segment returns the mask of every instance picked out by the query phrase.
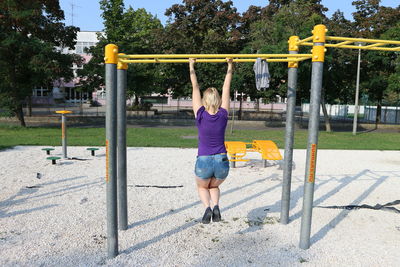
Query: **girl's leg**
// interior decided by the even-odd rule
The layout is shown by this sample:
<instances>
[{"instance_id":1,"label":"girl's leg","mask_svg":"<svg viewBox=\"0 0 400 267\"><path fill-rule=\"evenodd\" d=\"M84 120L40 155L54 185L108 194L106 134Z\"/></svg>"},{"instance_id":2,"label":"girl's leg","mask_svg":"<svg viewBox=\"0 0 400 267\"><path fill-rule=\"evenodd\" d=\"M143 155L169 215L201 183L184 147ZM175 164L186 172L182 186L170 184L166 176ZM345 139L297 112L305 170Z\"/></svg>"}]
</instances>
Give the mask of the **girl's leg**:
<instances>
[{"instance_id":1,"label":"girl's leg","mask_svg":"<svg viewBox=\"0 0 400 267\"><path fill-rule=\"evenodd\" d=\"M209 184L209 191L211 199L212 203L213 201L213 206L219 205L220 192L219 185L220 185L225 181L222 179L211 178L211 180Z\"/></svg>"},{"instance_id":2,"label":"girl's leg","mask_svg":"<svg viewBox=\"0 0 400 267\"><path fill-rule=\"evenodd\" d=\"M202 223L205 224L211 223L210 222L213 215L213 212L210 207L210 200L211 200L209 188L210 180L212 179L201 179L197 177L196 176L196 181L198 189L199 196L203 204L206 208L206 209L202 218Z\"/></svg>"},{"instance_id":3,"label":"girl's leg","mask_svg":"<svg viewBox=\"0 0 400 267\"><path fill-rule=\"evenodd\" d=\"M219 207L219 203L220 193L219 185L223 183L224 180L219 180L215 178L212 178L210 184L210 194L214 207L213 205L212 218L213 222L220 222L221 220L221 215Z\"/></svg>"},{"instance_id":4,"label":"girl's leg","mask_svg":"<svg viewBox=\"0 0 400 267\"><path fill-rule=\"evenodd\" d=\"M196 177L196 181L197 185L198 193L201 201L206 208L209 207L210 207L210 199L211 199L209 187L211 179L203 179Z\"/></svg>"}]
</instances>

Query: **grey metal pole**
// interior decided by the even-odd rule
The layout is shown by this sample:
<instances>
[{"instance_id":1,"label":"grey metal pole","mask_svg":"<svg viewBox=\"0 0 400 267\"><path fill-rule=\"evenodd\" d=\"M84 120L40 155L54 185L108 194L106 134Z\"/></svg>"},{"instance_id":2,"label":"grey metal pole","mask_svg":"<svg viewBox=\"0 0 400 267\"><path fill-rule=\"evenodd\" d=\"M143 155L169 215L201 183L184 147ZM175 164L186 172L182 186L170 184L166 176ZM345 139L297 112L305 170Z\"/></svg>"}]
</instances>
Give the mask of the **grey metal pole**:
<instances>
[{"instance_id":1,"label":"grey metal pole","mask_svg":"<svg viewBox=\"0 0 400 267\"><path fill-rule=\"evenodd\" d=\"M361 53L361 49L359 49L358 57L357 72L356 86L355 103L354 111L353 126L353 130L352 134L355 135L356 135L357 131L357 125L358 113L359 91L360 73L360 69ZM358 43L359 46L363 45L361 44L363 43Z\"/></svg>"},{"instance_id":2,"label":"grey metal pole","mask_svg":"<svg viewBox=\"0 0 400 267\"><path fill-rule=\"evenodd\" d=\"M323 74L323 69L325 49L324 43L325 41L325 33L326 29L324 25L318 25L314 27L314 39L313 53L311 90L310 101L310 109L308 133L307 158L306 163L306 170L304 184L303 207L303 211L301 223L300 238L300 248L307 249L310 247L310 239L312 215L314 191L315 178L317 154L318 134L319 130L320 108L321 93Z\"/></svg>"},{"instance_id":3,"label":"grey metal pole","mask_svg":"<svg viewBox=\"0 0 400 267\"><path fill-rule=\"evenodd\" d=\"M68 114L72 113L72 111L64 110L60 110L58 111L54 111L58 114L61 114L61 119L62 137L62 149L63 157L64 159L68 158L67 155L67 121L66 114Z\"/></svg>"},{"instance_id":4,"label":"grey metal pole","mask_svg":"<svg viewBox=\"0 0 400 267\"><path fill-rule=\"evenodd\" d=\"M112 258L118 255L118 232L117 201L117 168L116 164L117 156L117 144L116 142L117 120L116 98L117 94L117 60L118 46L110 44L106 46L105 60L106 70L106 97L107 101L106 106L106 194L107 216L107 245L108 257Z\"/></svg>"},{"instance_id":5,"label":"grey metal pole","mask_svg":"<svg viewBox=\"0 0 400 267\"><path fill-rule=\"evenodd\" d=\"M62 148L63 158L66 159L67 157L67 140L66 121L66 117L63 113L62 116Z\"/></svg>"},{"instance_id":6,"label":"grey metal pole","mask_svg":"<svg viewBox=\"0 0 400 267\"><path fill-rule=\"evenodd\" d=\"M280 224L288 224L289 220L290 201L292 168L293 154L294 132L294 122L296 99L297 78L298 70L298 64L294 62L289 62L288 67L288 87L287 96L286 119L285 144L285 148L283 170L282 195L281 200L281 209ZM298 47L295 43L300 39L296 36L291 36L289 40L289 54L298 54Z\"/></svg>"},{"instance_id":7,"label":"grey metal pole","mask_svg":"<svg viewBox=\"0 0 400 267\"><path fill-rule=\"evenodd\" d=\"M118 202L118 221L120 230L126 230L128 227L127 192L127 166L126 143L126 98L127 76L127 64L122 63L118 63L117 72L117 139L118 143L117 148L117 166Z\"/></svg>"}]
</instances>

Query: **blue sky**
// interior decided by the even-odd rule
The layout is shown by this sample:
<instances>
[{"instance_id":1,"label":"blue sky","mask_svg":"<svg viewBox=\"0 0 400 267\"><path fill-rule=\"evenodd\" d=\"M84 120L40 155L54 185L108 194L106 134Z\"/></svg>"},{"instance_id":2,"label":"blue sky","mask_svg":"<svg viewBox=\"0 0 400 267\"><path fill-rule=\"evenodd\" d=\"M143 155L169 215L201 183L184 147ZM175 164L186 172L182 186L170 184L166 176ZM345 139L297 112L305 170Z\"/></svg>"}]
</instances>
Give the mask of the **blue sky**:
<instances>
[{"instance_id":1,"label":"blue sky","mask_svg":"<svg viewBox=\"0 0 400 267\"><path fill-rule=\"evenodd\" d=\"M66 18L65 22L68 26L72 24L72 3L74 6L74 15L73 22L74 26L78 26L83 31L99 31L103 29L102 17L100 17L101 11L99 8L99 0L60 0L60 4L65 13ZM167 19L164 15L165 10L174 4L183 2L179 0L124 0L125 7L131 6L135 9L140 8L144 8L152 14L157 16L164 25ZM329 10L327 14L329 16L338 9L342 11L347 19L352 19L351 13L355 11L355 10L351 4L352 0L322 0L323 5L327 7ZM253 5L260 6L264 6L268 4L269 0L233 0L235 6L238 10L241 13L247 10L248 6ZM399 0L382 0L380 5L395 7L399 5Z\"/></svg>"}]
</instances>

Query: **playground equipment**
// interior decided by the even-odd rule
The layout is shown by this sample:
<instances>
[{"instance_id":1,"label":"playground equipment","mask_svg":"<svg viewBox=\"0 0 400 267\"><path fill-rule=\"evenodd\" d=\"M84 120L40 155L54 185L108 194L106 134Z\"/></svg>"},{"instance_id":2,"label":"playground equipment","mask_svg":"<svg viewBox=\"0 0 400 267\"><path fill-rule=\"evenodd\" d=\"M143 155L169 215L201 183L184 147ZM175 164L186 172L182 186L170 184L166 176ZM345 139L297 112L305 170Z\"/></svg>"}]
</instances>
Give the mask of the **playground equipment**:
<instances>
[{"instance_id":1,"label":"playground equipment","mask_svg":"<svg viewBox=\"0 0 400 267\"><path fill-rule=\"evenodd\" d=\"M62 159L60 158L62 157L58 157L52 156L54 157L47 157L47 160L51 160L52 161L52 165L55 165L56 164L56 160Z\"/></svg>"},{"instance_id":2,"label":"playground equipment","mask_svg":"<svg viewBox=\"0 0 400 267\"><path fill-rule=\"evenodd\" d=\"M106 170L107 214L107 233L108 255L111 258L118 255L118 239L117 224L120 229L126 229L127 222L126 185L126 133L125 126L126 114L125 110L126 88L126 74L129 63L188 63L190 58L195 58L197 63L213 63L226 62L226 58L232 58L234 62L255 62L257 58L261 58L269 62L289 62L289 66L297 68L298 62L312 58L314 54L297 54L293 53L285 54L191 54L169 55L132 55L118 54L118 47L113 44L108 44L105 50L106 84L107 96L106 127ZM117 204L119 209L117 214Z\"/></svg>"},{"instance_id":3,"label":"playground equipment","mask_svg":"<svg viewBox=\"0 0 400 267\"><path fill-rule=\"evenodd\" d=\"M46 151L46 154L49 155L50 155L50 151L53 151L55 149L53 148L43 148L40 150L45 151Z\"/></svg>"},{"instance_id":4,"label":"playground equipment","mask_svg":"<svg viewBox=\"0 0 400 267\"><path fill-rule=\"evenodd\" d=\"M276 161L281 160L283 159L282 155L281 155L277 146L273 141L269 140L254 140L252 144L253 149L258 152L262 154L262 158L266 161L264 163L265 165L267 160L272 160Z\"/></svg>"},{"instance_id":5,"label":"playground equipment","mask_svg":"<svg viewBox=\"0 0 400 267\"><path fill-rule=\"evenodd\" d=\"M60 111L56 111L57 114L61 114L62 120L62 146L63 158L66 159L67 157L67 129L66 120L67 122L66 114L69 114L73 112L71 111L66 110L62 110Z\"/></svg>"},{"instance_id":6,"label":"playground equipment","mask_svg":"<svg viewBox=\"0 0 400 267\"><path fill-rule=\"evenodd\" d=\"M300 248L307 249L310 247L310 237L314 190L316 166L318 137L319 118L319 114L323 65L324 59L323 59L326 49L325 47L382 51L389 51L393 52L400 51L400 41L343 37L325 36L327 30L324 25L317 25L312 32L313 36L306 38L302 40L296 39L295 47L302 46L313 46L312 51L320 53L322 61L318 62L314 62L314 55L313 62L312 76L318 77L322 77L316 81L312 78L310 110L308 133L307 157L306 164L306 173L304 181L303 210L300 234ZM288 194L286 201L282 200L282 209L288 214L290 196L291 158L289 163L284 170L284 175L283 179L284 189L282 194ZM286 157L286 149L285 151L285 159ZM313 42L308 41L313 40Z\"/></svg>"},{"instance_id":7,"label":"playground equipment","mask_svg":"<svg viewBox=\"0 0 400 267\"><path fill-rule=\"evenodd\" d=\"M238 141L225 141L225 145L227 152L230 157L229 161L230 161L232 168L235 168L236 162L241 161L249 161L249 159L243 159L247 152L258 152L261 154L265 168L267 165L267 160L282 160L282 157L280 153L278 148L274 142L270 140L255 140L251 143L249 143ZM251 145L251 148L246 146Z\"/></svg>"},{"instance_id":8,"label":"playground equipment","mask_svg":"<svg viewBox=\"0 0 400 267\"><path fill-rule=\"evenodd\" d=\"M120 229L125 229L127 217L126 192L126 136L125 123L126 117L125 106L127 63L187 63L190 58L195 58L197 63L211 63L226 62L226 58L231 58L235 62L254 62L258 57L270 62L288 62L288 79L284 165L282 189L281 214L280 223L287 224L289 220L290 190L293 150L294 130L294 112L296 99L297 71L299 62L310 59L312 60L312 70L310 104L306 168L303 202L303 212L301 224L300 242L299 246L303 249L308 249L310 245L310 235L317 153L319 118L319 113L324 62L326 47L386 51L400 51L400 41L381 40L357 38L337 37L326 36L327 28L323 25L316 25L312 31L313 35L302 40L297 36L290 36L289 41L289 54L218 54L212 55L208 54L160 55L130 55L118 54L118 47L113 44L106 45L105 52L106 86L107 96L106 129L106 169L107 203L107 234L108 256L112 258L118 255L118 244L117 229L118 219L120 223ZM298 54L301 45L312 46L312 54ZM355 42L367 44L362 46L351 44ZM117 196L119 210L117 215ZM117 195L117 178L119 195ZM329 40L333 43L325 43Z\"/></svg>"},{"instance_id":9,"label":"playground equipment","mask_svg":"<svg viewBox=\"0 0 400 267\"><path fill-rule=\"evenodd\" d=\"M99 150L99 148L87 148L88 151L91 151L91 156L95 156L95 151Z\"/></svg>"},{"instance_id":10,"label":"playground equipment","mask_svg":"<svg viewBox=\"0 0 400 267\"><path fill-rule=\"evenodd\" d=\"M228 141L224 143L227 150L227 152L230 157L229 162L230 160L230 166L233 168L237 167L236 166L235 162L242 161L249 161L249 159L243 159L243 157L246 156L247 151L248 153L247 147L247 143L239 141Z\"/></svg>"},{"instance_id":11,"label":"playground equipment","mask_svg":"<svg viewBox=\"0 0 400 267\"><path fill-rule=\"evenodd\" d=\"M164 55L126 55L120 54L118 57L120 62L125 63L189 63L189 58L195 58L197 63L227 63L226 58L232 58L234 62L255 62L257 58L263 59L269 62L299 62L310 58L313 56L310 54L295 54L297 55L289 54L186 54Z\"/></svg>"}]
</instances>

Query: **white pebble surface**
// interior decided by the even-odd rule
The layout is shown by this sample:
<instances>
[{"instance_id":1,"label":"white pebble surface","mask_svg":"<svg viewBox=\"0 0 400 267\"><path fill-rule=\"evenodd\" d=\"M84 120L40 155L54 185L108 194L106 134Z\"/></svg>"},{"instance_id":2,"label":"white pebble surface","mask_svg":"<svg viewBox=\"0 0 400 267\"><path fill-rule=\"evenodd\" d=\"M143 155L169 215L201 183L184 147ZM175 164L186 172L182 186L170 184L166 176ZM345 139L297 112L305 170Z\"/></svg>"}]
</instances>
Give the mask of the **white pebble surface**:
<instances>
[{"instance_id":1,"label":"white pebble surface","mask_svg":"<svg viewBox=\"0 0 400 267\"><path fill-rule=\"evenodd\" d=\"M325 208L320 206L372 205L384 204L400 199L400 151L318 150L317 157L314 203L311 232L311 247L307 250L300 249L299 244L306 156L306 150L294 150L291 195L290 222L286 225L279 224L283 172L281 168L282 162L269 162L265 169L260 155L256 152L247 154L250 161L237 163L237 168L231 168L227 180L222 184L220 205L223 221L218 223L202 224L201 219L204 209L199 200L194 180L194 167L197 149L163 148L128 148L128 230L119 232L119 255L112 259L107 258L106 193L105 170L105 149L101 147L94 158L85 147L68 147L68 156L86 160L59 159L54 166L39 146L19 146L0 152L0 266L205 266L400 266L400 214L389 210L357 209L352 210ZM135 185L184 186L173 188L139 187ZM61 147L55 147L53 155L62 157ZM394 208L400 209L400 205L393 205Z\"/></svg>"}]
</instances>

